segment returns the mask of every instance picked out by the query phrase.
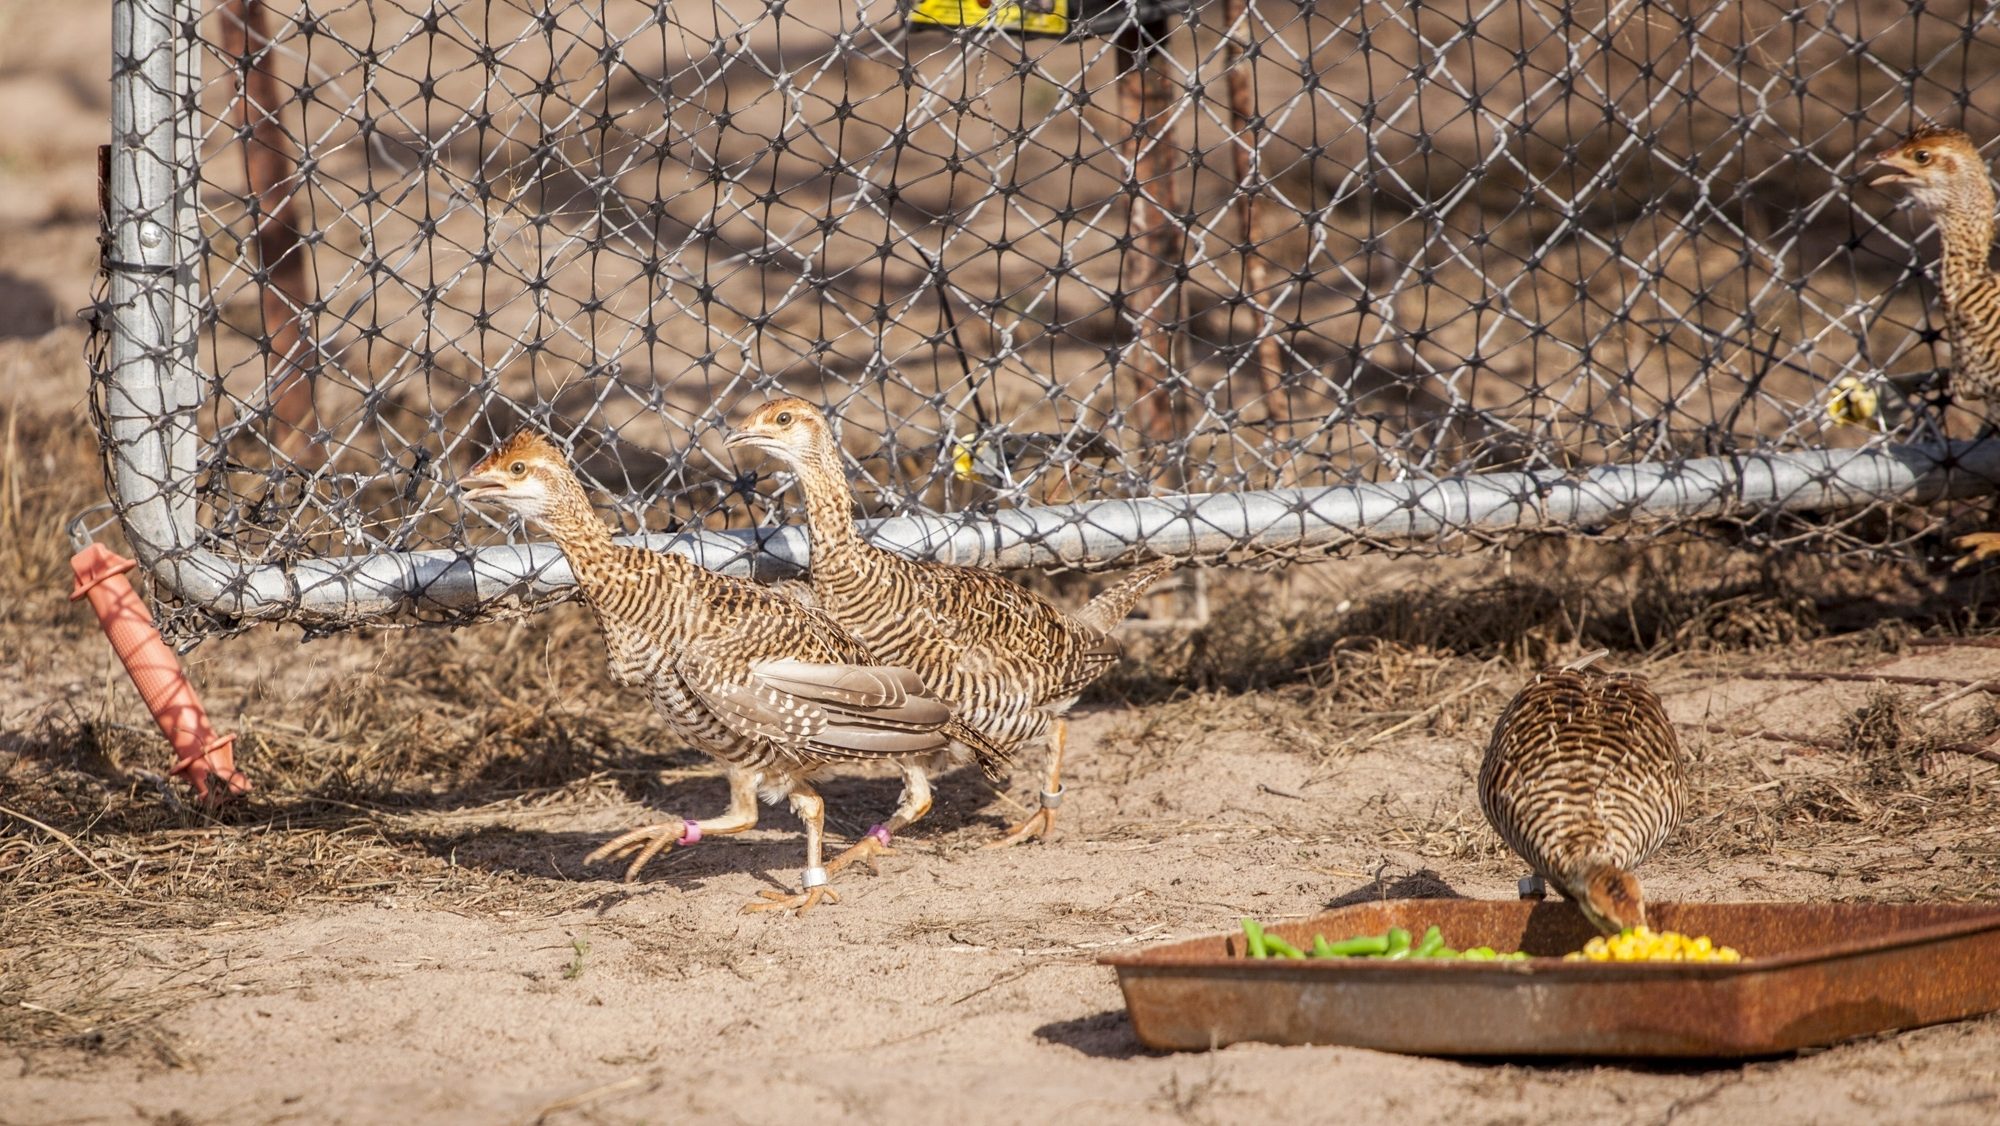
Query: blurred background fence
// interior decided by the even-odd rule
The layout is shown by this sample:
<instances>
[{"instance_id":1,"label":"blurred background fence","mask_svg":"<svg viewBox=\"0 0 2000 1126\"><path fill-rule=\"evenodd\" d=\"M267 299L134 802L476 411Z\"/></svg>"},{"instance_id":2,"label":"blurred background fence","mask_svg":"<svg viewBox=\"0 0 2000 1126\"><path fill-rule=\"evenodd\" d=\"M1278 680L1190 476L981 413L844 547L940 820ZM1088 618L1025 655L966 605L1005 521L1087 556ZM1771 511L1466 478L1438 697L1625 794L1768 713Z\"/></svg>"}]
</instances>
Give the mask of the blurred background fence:
<instances>
[{"instance_id":1,"label":"blurred background fence","mask_svg":"<svg viewBox=\"0 0 2000 1126\"><path fill-rule=\"evenodd\" d=\"M118 0L104 270L92 358L113 510L170 600L180 637L273 618L320 630L388 620L470 621L562 594L568 575L556 553L456 502L451 481L488 443L531 421L565 441L626 529L728 569L802 560L780 478L721 451L731 420L783 390L824 403L840 423L859 492L898 547L998 565L1091 566L1152 552L1285 559L1346 549L1449 550L1535 529L1620 536L1692 529L1842 551L1890 550L1934 536L1949 515L1930 501L1985 492L2000 460L1938 392L1945 357L1925 268L1936 245L1926 223L1861 178L1869 156L1926 119L2000 135L2000 16L1991 4L1482 0L1080 0L1002 0L619 0L457 3ZM1828 390L1845 378L1879 391L1885 408L1869 427L1835 427Z\"/></svg>"}]
</instances>

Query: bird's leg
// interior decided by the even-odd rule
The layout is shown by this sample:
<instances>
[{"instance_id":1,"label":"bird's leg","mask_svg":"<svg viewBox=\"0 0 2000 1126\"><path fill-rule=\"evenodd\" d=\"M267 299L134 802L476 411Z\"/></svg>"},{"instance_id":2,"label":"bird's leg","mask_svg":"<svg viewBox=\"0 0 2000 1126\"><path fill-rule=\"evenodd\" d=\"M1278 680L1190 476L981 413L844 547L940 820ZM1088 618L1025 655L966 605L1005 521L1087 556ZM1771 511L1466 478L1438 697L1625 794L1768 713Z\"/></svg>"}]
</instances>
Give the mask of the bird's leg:
<instances>
[{"instance_id":1,"label":"bird's leg","mask_svg":"<svg viewBox=\"0 0 2000 1126\"><path fill-rule=\"evenodd\" d=\"M2000 532L1971 533L1954 539L1954 545L1960 549L1969 553L1957 561L1953 567L1954 571L1962 570L2000 553Z\"/></svg>"},{"instance_id":2,"label":"bird's leg","mask_svg":"<svg viewBox=\"0 0 2000 1126\"><path fill-rule=\"evenodd\" d=\"M1546 899L1548 892L1546 881L1538 874L1531 874L1518 881L1518 895L1520 899L1541 901Z\"/></svg>"},{"instance_id":3,"label":"bird's leg","mask_svg":"<svg viewBox=\"0 0 2000 1126\"><path fill-rule=\"evenodd\" d=\"M651 860L676 846L692 845L707 836L726 835L743 832L755 827L758 819L757 790L762 774L752 771L731 770L728 774L730 797L729 807L721 817L699 822L679 818L629 831L598 848L586 857L587 864L634 854L624 877L626 882L632 882Z\"/></svg>"},{"instance_id":4,"label":"bird's leg","mask_svg":"<svg viewBox=\"0 0 2000 1126\"><path fill-rule=\"evenodd\" d=\"M829 873L835 874L857 860L865 862L871 870L878 870L873 857L892 853L889 844L893 836L928 813L932 805L932 796L925 769L916 763L903 766L905 785L897 809L888 822L871 827L864 836L827 865Z\"/></svg>"},{"instance_id":5,"label":"bird's leg","mask_svg":"<svg viewBox=\"0 0 2000 1126\"><path fill-rule=\"evenodd\" d=\"M777 891L760 891L760 899L746 904L742 911L791 910L802 916L821 902L838 903L839 896L826 885L830 875L822 865L824 804L822 798L802 781L796 781L789 797L790 807L805 825L807 840L807 857L801 883L802 891L796 895Z\"/></svg>"},{"instance_id":6,"label":"bird's leg","mask_svg":"<svg viewBox=\"0 0 2000 1126\"><path fill-rule=\"evenodd\" d=\"M986 848L1006 847L1018 844L1032 837L1047 839L1052 829L1064 795L1062 780L1062 764L1066 745L1067 719L1058 716L1049 729L1049 747L1044 786L1039 795L1040 805L1037 811L998 840L989 843Z\"/></svg>"}]
</instances>

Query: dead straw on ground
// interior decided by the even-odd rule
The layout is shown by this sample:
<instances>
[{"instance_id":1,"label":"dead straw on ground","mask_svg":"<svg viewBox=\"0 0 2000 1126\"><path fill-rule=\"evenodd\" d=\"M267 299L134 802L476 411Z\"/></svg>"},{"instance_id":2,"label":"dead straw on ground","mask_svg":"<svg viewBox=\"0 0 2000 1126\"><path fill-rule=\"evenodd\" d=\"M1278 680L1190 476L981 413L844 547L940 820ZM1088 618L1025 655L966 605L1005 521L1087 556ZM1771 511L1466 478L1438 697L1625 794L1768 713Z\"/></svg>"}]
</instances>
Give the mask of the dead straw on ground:
<instances>
[{"instance_id":1,"label":"dead straw on ground","mask_svg":"<svg viewBox=\"0 0 2000 1126\"><path fill-rule=\"evenodd\" d=\"M259 787L250 801L214 812L190 804L179 784L160 775L166 752L94 641L88 618L67 602L65 519L95 499L96 446L74 421L8 416L0 428L0 649L38 654L43 695L0 711L0 1045L136 1052L169 1065L184 1061L159 1021L211 969L159 957L147 936L394 896L471 914L574 905L579 889L538 844L594 808L659 803L664 788L713 771L663 729L644 704L609 681L592 623L573 605L522 621L459 631L393 632L316 649L276 630L230 642L232 657L200 671L213 708L226 717ZM1995 620L1979 578L1951 585L1902 563L1865 567L1750 555L1708 542L1641 549L1534 542L1453 572L1385 567L1367 584L1333 591L1316 571L1214 575L1211 620L1193 632L1135 634L1129 662L1092 692L1091 703L1134 703L1098 750L1102 786L1135 779L1221 731L1256 731L1275 754L1303 755L1323 774L1362 754L1425 740L1451 745L1450 790L1440 799L1381 800L1334 816L1395 850L1489 866L1506 862L1470 799L1470 769L1495 714L1537 664L1603 645L1619 665L1670 678L1681 668L1847 667L1900 650L1919 634L1961 636ZM1830 747L1771 766L1769 741L1702 735L1691 740L1703 767L1698 810L1675 847L1694 857L1842 846L1868 835L1906 834L1968 858L1956 888L1994 877L1995 766L1938 748L1988 737L2000 723L1978 699L1932 713L1888 695L1868 698ZM1051 585L1072 602L1100 580L1070 578ZM1102 837L1113 841L1141 827L1106 825Z\"/></svg>"}]
</instances>

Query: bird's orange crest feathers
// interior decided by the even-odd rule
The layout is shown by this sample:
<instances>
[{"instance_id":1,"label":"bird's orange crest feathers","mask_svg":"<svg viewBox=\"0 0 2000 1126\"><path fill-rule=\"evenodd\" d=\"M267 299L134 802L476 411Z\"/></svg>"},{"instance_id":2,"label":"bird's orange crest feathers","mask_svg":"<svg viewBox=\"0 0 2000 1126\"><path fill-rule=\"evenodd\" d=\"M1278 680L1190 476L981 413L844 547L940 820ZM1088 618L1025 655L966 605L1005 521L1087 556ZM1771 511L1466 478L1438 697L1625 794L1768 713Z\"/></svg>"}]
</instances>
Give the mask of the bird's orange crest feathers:
<instances>
[{"instance_id":1,"label":"bird's orange crest feathers","mask_svg":"<svg viewBox=\"0 0 2000 1126\"><path fill-rule=\"evenodd\" d=\"M746 421L746 426L772 422L779 413L787 411L800 412L815 418L823 417L820 409L804 399L796 397L784 397L768 401L755 409Z\"/></svg>"},{"instance_id":2,"label":"bird's orange crest feathers","mask_svg":"<svg viewBox=\"0 0 2000 1126\"><path fill-rule=\"evenodd\" d=\"M1962 130L1928 124L1919 127L1900 143L1890 149L1889 153L1898 153L1923 145L1958 147L1976 155L1978 150L1970 136Z\"/></svg>"},{"instance_id":3,"label":"bird's orange crest feathers","mask_svg":"<svg viewBox=\"0 0 2000 1126\"><path fill-rule=\"evenodd\" d=\"M482 472L516 459L545 460L561 466L565 461L563 455L546 437L532 427L522 429L490 452L474 466L473 473Z\"/></svg>"}]
</instances>

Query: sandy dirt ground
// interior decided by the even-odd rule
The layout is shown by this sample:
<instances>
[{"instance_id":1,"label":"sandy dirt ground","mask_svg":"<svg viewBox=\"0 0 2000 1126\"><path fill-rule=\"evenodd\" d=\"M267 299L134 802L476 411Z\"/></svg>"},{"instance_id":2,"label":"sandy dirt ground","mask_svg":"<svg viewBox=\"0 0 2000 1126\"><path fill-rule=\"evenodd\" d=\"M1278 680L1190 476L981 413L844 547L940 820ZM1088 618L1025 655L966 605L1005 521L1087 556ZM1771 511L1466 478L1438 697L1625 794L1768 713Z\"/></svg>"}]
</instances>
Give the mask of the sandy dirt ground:
<instances>
[{"instance_id":1,"label":"sandy dirt ground","mask_svg":"<svg viewBox=\"0 0 2000 1126\"><path fill-rule=\"evenodd\" d=\"M505 755L480 768L489 783L414 792L379 789L399 768L364 751L330 752L357 778L288 784L277 749L286 695L378 701L369 677L396 687L402 662L477 660L492 631L310 645L262 635L203 648L201 675L223 718L256 734L243 759L267 786L256 804L215 821L175 804L155 779L162 751L139 736L136 706L80 630L30 718L10 711L2 804L51 828L9 824L8 974L0 1121L762 1121L805 1114L836 1120L1023 1122L1081 1114L1116 1121L1320 1120L1322 1114L1446 1121L1990 1121L2000 1097L2000 1020L1972 1020L1739 1067L1462 1063L1341 1049L1240 1046L1200 1055L1152 1055L1137 1044L1103 954L1223 929L1241 914L1279 920L1378 895L1506 897L1518 872L1480 821L1470 788L1481 732L1525 671L1503 658L1404 657L1421 722L1383 739L1399 709L1357 723L1325 716L1346 706L1322 685L1090 708L1080 723L1066 832L1055 843L993 853L976 849L1013 811L975 779L946 784L938 812L881 865L841 881L843 902L802 919L739 915L740 903L795 876L799 836L782 812L755 833L674 853L637 887L581 865L593 844L661 808L699 812L722 804L721 783L685 753L620 765L618 749L535 786L497 772L523 767ZM1913 782L1872 784L1851 682L1741 680L1742 654L1676 655L1650 665L1701 766L1697 811L1672 848L1644 870L1650 895L1682 900L1959 900L1990 895L1999 873L1990 763L1907 747ZM1759 668L1855 670L1974 683L2000 675L2000 650L1912 647L1900 655L1845 635L1764 653ZM850 836L893 802L890 779L854 779L825 787L839 830ZM1703 734L1708 727L1826 736L1836 747ZM88 738L61 743L63 709L102 710ZM1966 701L1957 724L1991 728L1984 702ZM581 726L590 710L574 697L555 714ZM363 724L335 741L375 743ZM1908 704L1949 695L1919 687Z\"/></svg>"},{"instance_id":2,"label":"sandy dirt ground","mask_svg":"<svg viewBox=\"0 0 2000 1126\"><path fill-rule=\"evenodd\" d=\"M1080 709L1062 834L1053 843L982 852L1032 789L1024 776L1002 797L974 777L948 778L935 811L880 866L841 879L842 902L801 919L739 914L745 900L796 878L801 838L783 810L746 836L675 852L629 887L582 858L611 833L658 816L719 810L721 781L604 679L598 643L574 606L526 623L315 641L273 629L204 644L192 657L196 678L259 786L254 802L211 816L159 776L167 755L95 630L68 603L59 522L97 491L76 310L87 302L95 254L90 148L104 132L103 69L101 1L67 13L12 0L0 7L0 413L0 1123L937 1121L1866 1122L1991 1122L2000 1112L2000 1019L1978 1019L1737 1066L1452 1062L1321 1046L1157 1055L1138 1045L1103 955L1380 896L1511 896L1519 870L1481 820L1471 787L1486 729L1538 662L1605 643L1613 664L1653 674L1698 765L1689 823L1643 873L1650 896L1686 900L1988 900L2000 885L2000 766L1951 748L2000 731L1986 688L2000 675L2000 649L1975 644L1996 619L1987 579L1946 580L1938 568L1781 566L1696 546L1635 557L1553 550L1452 562L1364 561L1217 579L1215 619L1202 631L1135 634L1133 663ZM894 804L891 778L829 782L830 828L849 839Z\"/></svg>"}]
</instances>

